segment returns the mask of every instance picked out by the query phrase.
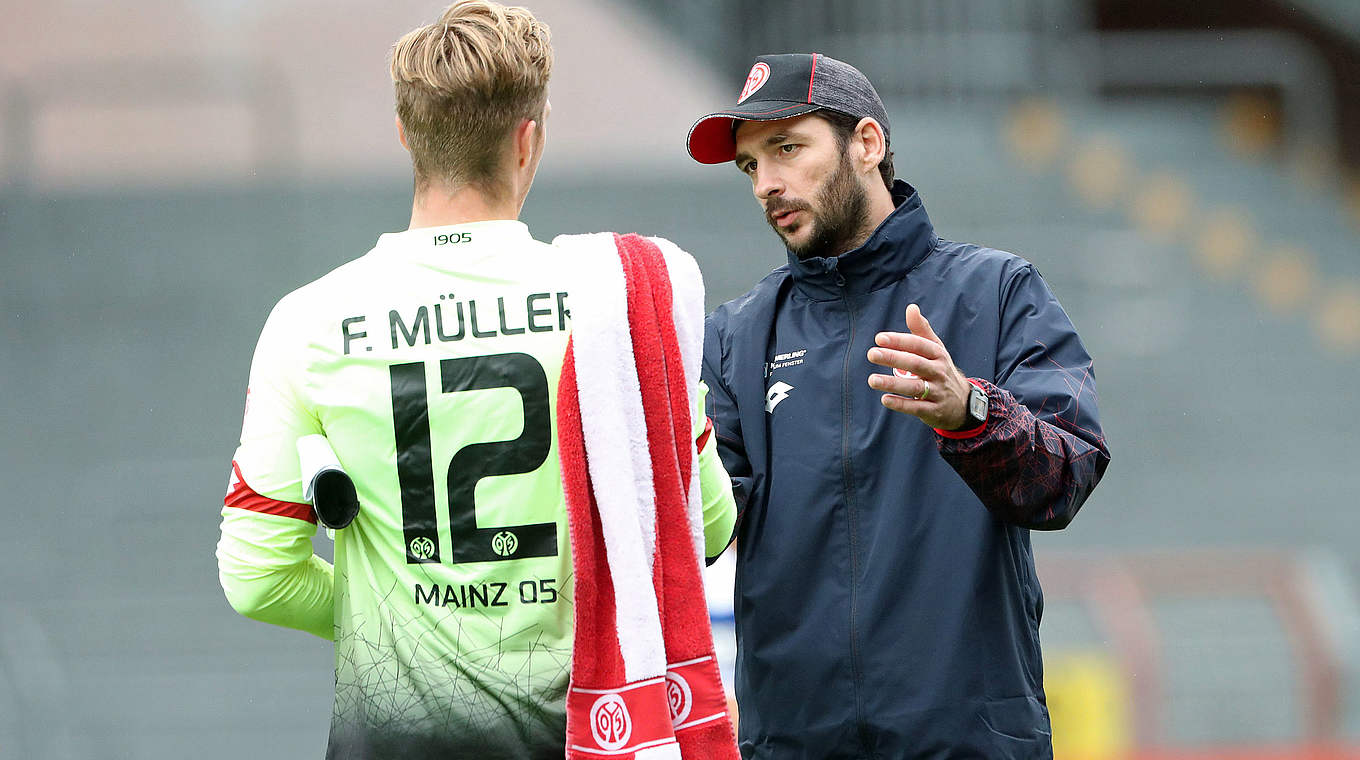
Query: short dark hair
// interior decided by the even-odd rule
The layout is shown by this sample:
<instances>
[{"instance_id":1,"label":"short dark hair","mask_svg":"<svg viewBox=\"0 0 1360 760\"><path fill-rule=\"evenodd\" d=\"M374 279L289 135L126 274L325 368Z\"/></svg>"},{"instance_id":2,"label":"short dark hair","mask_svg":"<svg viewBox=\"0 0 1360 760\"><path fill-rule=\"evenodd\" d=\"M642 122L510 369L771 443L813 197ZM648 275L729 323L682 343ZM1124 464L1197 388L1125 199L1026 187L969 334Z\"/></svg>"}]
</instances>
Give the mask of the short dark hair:
<instances>
[{"instance_id":1,"label":"short dark hair","mask_svg":"<svg viewBox=\"0 0 1360 760\"><path fill-rule=\"evenodd\" d=\"M842 153L848 144L849 139L862 119L836 111L825 109L820 109L812 113L831 125ZM893 161L893 154L890 143L885 146L885 155L878 165L878 169L886 188L891 192L895 176L895 171Z\"/></svg>"}]
</instances>

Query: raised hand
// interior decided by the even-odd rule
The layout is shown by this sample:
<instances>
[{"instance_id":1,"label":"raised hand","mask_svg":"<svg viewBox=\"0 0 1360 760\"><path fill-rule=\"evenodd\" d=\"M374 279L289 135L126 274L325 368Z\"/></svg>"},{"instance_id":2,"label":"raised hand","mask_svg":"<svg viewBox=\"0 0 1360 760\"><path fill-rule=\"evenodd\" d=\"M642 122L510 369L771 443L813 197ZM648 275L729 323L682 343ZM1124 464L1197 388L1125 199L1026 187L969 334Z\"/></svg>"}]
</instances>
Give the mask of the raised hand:
<instances>
[{"instance_id":1,"label":"raised hand","mask_svg":"<svg viewBox=\"0 0 1360 760\"><path fill-rule=\"evenodd\" d=\"M867 378L871 388L885 392L880 401L889 409L914 416L934 428L953 431L963 425L967 418L966 406L970 385L964 375L954 365L948 351L915 303L906 308L906 322L909 333L881 332L876 335L876 347L868 351L869 362L893 369L893 374L874 373Z\"/></svg>"}]
</instances>

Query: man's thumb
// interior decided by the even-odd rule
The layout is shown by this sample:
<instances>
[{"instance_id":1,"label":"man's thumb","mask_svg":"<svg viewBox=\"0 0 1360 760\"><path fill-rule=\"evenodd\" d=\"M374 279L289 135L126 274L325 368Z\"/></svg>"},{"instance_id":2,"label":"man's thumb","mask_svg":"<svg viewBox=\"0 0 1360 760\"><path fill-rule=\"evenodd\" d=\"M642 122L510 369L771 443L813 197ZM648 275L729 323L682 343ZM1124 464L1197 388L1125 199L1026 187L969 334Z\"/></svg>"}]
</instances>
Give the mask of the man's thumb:
<instances>
[{"instance_id":1,"label":"man's thumb","mask_svg":"<svg viewBox=\"0 0 1360 760\"><path fill-rule=\"evenodd\" d=\"M906 324L911 333L938 343L939 339L935 334L931 328L928 321L921 312L919 306L915 304L910 304L906 310Z\"/></svg>"}]
</instances>

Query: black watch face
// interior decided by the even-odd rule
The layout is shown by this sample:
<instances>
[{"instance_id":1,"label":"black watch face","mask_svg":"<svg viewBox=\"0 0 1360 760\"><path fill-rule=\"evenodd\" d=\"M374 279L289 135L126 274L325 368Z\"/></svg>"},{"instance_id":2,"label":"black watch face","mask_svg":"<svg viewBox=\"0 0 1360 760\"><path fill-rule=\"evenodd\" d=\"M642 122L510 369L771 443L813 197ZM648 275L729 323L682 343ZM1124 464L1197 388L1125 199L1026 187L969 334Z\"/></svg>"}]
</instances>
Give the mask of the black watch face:
<instances>
[{"instance_id":1,"label":"black watch face","mask_svg":"<svg viewBox=\"0 0 1360 760\"><path fill-rule=\"evenodd\" d=\"M988 403L987 394L974 386L969 396L969 413L971 417L981 422L987 420L988 408Z\"/></svg>"}]
</instances>

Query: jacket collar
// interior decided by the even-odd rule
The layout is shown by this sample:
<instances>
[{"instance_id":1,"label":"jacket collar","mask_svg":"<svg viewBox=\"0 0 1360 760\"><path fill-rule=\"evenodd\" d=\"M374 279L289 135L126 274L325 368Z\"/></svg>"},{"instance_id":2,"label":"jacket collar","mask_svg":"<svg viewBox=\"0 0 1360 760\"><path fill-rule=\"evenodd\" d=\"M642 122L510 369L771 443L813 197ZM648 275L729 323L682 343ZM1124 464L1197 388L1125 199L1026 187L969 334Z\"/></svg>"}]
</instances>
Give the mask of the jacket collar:
<instances>
[{"instance_id":1,"label":"jacket collar","mask_svg":"<svg viewBox=\"0 0 1360 760\"><path fill-rule=\"evenodd\" d=\"M817 257L801 260L790 251L788 256L791 273L798 288L814 300L829 300L858 295L879 289L900 280L935 248L937 240L919 194L912 186L901 180L896 180L891 191L895 209L861 246L835 257Z\"/></svg>"}]
</instances>

